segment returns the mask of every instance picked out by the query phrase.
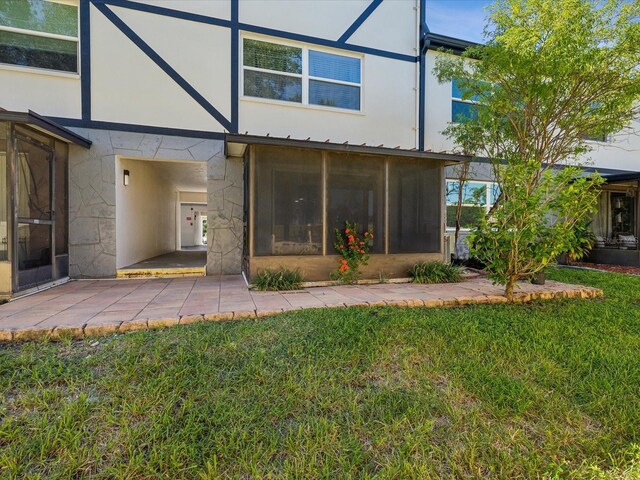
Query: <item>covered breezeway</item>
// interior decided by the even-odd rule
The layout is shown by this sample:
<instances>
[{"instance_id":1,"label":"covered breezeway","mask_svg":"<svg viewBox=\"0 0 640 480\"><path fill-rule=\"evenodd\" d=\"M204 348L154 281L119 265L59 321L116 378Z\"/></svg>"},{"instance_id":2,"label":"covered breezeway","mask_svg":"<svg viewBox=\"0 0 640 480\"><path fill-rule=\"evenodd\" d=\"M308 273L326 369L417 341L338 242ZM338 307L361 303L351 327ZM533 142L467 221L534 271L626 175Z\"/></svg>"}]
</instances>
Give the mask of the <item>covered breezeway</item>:
<instances>
[{"instance_id":1,"label":"covered breezeway","mask_svg":"<svg viewBox=\"0 0 640 480\"><path fill-rule=\"evenodd\" d=\"M116 258L117 274L118 278L205 276L207 263L206 232L207 199L206 188L207 162L197 161L153 160L121 157L116 161Z\"/></svg>"}]
</instances>

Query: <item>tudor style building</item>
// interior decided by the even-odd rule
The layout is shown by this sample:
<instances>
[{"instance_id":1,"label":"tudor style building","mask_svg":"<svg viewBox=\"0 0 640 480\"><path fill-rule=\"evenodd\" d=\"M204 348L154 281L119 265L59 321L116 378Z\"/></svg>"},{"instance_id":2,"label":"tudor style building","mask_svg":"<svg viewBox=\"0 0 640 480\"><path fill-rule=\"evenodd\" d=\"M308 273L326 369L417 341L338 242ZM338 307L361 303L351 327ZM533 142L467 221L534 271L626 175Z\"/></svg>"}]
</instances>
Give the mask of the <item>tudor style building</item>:
<instances>
[{"instance_id":1,"label":"tudor style building","mask_svg":"<svg viewBox=\"0 0 640 480\"><path fill-rule=\"evenodd\" d=\"M0 3L0 115L0 295L7 297L70 278L103 278L147 274L158 268L177 274L219 274L244 272L249 278L266 266L301 266L307 279L325 279L338 262L333 250L334 229L348 219L377 232L367 275L402 276L416 260L445 259L447 166L469 159L451 153L453 148L439 133L463 106L451 84L438 84L430 72L439 46L460 51L470 43L427 32L423 0L296 1L292 0L18 0ZM633 170L633 156L618 152L614 163L607 142L602 144L595 163L600 167Z\"/></svg>"}]
</instances>

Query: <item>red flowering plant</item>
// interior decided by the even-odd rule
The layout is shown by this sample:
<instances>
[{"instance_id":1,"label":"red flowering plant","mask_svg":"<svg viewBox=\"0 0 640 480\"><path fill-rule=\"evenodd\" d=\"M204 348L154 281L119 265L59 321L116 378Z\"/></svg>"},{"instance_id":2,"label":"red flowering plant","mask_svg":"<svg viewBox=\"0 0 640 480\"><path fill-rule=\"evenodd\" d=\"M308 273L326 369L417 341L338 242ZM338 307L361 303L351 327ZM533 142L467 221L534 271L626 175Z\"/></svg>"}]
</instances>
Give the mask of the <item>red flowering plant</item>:
<instances>
[{"instance_id":1,"label":"red flowering plant","mask_svg":"<svg viewBox=\"0 0 640 480\"><path fill-rule=\"evenodd\" d=\"M335 229L336 240L334 244L334 248L341 257L339 266L336 271L332 272L331 278L347 284L352 284L358 281L361 274L360 267L367 264L369 259L369 250L372 245L374 236L372 228L361 233L359 233L357 223L345 222L345 229Z\"/></svg>"}]
</instances>

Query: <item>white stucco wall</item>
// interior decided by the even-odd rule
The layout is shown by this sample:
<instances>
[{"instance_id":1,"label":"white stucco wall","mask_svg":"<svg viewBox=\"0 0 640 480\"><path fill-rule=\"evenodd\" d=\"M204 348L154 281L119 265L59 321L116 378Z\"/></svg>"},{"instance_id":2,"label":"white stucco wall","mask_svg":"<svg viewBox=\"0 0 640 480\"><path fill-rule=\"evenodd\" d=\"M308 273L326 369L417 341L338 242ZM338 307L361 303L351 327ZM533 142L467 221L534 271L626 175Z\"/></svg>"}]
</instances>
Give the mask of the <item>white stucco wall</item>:
<instances>
[{"instance_id":1,"label":"white stucco wall","mask_svg":"<svg viewBox=\"0 0 640 480\"><path fill-rule=\"evenodd\" d=\"M362 26L349 38L348 42L353 44L411 55L418 55L419 24L418 19L418 3L412 0L393 0L383 2L370 16ZM343 4L352 2L342 2Z\"/></svg>"},{"instance_id":2,"label":"white stucco wall","mask_svg":"<svg viewBox=\"0 0 640 480\"><path fill-rule=\"evenodd\" d=\"M183 204L179 207L181 212L180 217L181 243L180 248L198 245L203 245L202 240L201 214L206 216L207 208L206 202L205 204Z\"/></svg>"},{"instance_id":3,"label":"white stucco wall","mask_svg":"<svg viewBox=\"0 0 640 480\"><path fill-rule=\"evenodd\" d=\"M439 83L433 72L437 56L443 54L429 50L426 57L425 100L425 149L436 151L451 151L455 148L453 142L444 136L442 132L451 120L452 102L452 91L451 82Z\"/></svg>"},{"instance_id":4,"label":"white stucco wall","mask_svg":"<svg viewBox=\"0 0 640 480\"><path fill-rule=\"evenodd\" d=\"M187 202L205 204L207 203L207 196L206 192L196 192L180 191L179 196L180 202Z\"/></svg>"},{"instance_id":5,"label":"white stucco wall","mask_svg":"<svg viewBox=\"0 0 640 480\"><path fill-rule=\"evenodd\" d=\"M14 67L0 64L0 82L2 93L0 97L0 107L12 111L23 111L32 110L42 115L75 118L79 118L81 114L81 84L79 75L60 73L22 67Z\"/></svg>"},{"instance_id":6,"label":"white stucco wall","mask_svg":"<svg viewBox=\"0 0 640 480\"><path fill-rule=\"evenodd\" d=\"M156 173L153 162L127 159L118 159L116 166L116 267L121 268L151 257L174 251L176 247L175 241L177 192L173 190L171 184ZM125 187L122 181L124 169L130 172L130 185Z\"/></svg>"},{"instance_id":7,"label":"white stucco wall","mask_svg":"<svg viewBox=\"0 0 640 480\"><path fill-rule=\"evenodd\" d=\"M337 40L344 32L369 5L370 0L353 0L349 1L337 0L309 1L287 0L241 0L239 4L239 19L244 23L306 35Z\"/></svg>"},{"instance_id":8,"label":"white stucco wall","mask_svg":"<svg viewBox=\"0 0 640 480\"><path fill-rule=\"evenodd\" d=\"M451 120L452 98L452 91L451 82L438 83L433 73L436 57L444 54L430 50L427 54L427 68L425 104L425 148L435 151L453 151L455 147L452 141L445 137L442 132ZM630 130L626 130L610 137L607 142L589 142L595 150L584 156L583 162L587 166L605 169L640 171L640 120L637 120L630 125Z\"/></svg>"},{"instance_id":9,"label":"white stucco wall","mask_svg":"<svg viewBox=\"0 0 640 480\"><path fill-rule=\"evenodd\" d=\"M242 99L242 64L238 65L239 89L239 132L277 135L356 143L381 144L411 148L417 146L417 63L410 60L418 54L418 0L384 0L347 40L347 44L403 56L404 60L320 45L312 41L297 44L334 53L358 56L362 61L362 108L360 112L310 106L284 105L277 102ZM138 126L221 133L225 131L224 121L217 120L100 11L93 3L90 7L90 83L91 117L82 121L102 122ZM111 11L200 95L227 119L231 121L232 103L231 28L196 21L202 17L178 18L111 5L105 5ZM334 0L312 1L276 0L239 0L240 31L238 49L241 58L243 37L269 34L270 41L292 43L268 32L256 33L254 29L276 29L286 35L303 35L335 43L370 5L370 0ZM42 70L14 67L0 68L0 82L12 93L1 100L0 107L21 111L32 109L42 114L81 121L81 76L55 74ZM226 21L231 18L231 0L204 1L190 0L143 0L147 4L184 13L208 16Z\"/></svg>"},{"instance_id":10,"label":"white stucco wall","mask_svg":"<svg viewBox=\"0 0 640 480\"><path fill-rule=\"evenodd\" d=\"M156 64L92 5L91 25L92 37L91 51L92 119L101 121L197 130L224 131L223 127ZM210 103L228 118L230 111L230 38L228 30L218 27L115 7L111 7L113 11Z\"/></svg>"},{"instance_id":11,"label":"white stucco wall","mask_svg":"<svg viewBox=\"0 0 640 480\"><path fill-rule=\"evenodd\" d=\"M218 0L209 0L205 1L201 0L135 0L139 3L143 3L181 11L195 14L215 17L228 20L230 19L230 2Z\"/></svg>"},{"instance_id":12,"label":"white stucco wall","mask_svg":"<svg viewBox=\"0 0 640 480\"><path fill-rule=\"evenodd\" d=\"M591 165L596 168L602 168L635 171L640 171L640 118L630 124L630 129L611 136L607 142L592 142L594 150L587 155L589 157Z\"/></svg>"}]
</instances>

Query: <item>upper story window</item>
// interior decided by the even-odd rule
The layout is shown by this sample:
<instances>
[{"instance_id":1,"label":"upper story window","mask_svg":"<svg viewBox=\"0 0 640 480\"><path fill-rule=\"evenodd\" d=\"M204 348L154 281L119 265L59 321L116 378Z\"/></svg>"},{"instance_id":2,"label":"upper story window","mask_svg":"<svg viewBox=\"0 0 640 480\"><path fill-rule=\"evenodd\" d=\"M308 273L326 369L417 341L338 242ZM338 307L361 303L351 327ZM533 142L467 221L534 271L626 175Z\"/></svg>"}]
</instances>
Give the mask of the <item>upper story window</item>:
<instances>
[{"instance_id":1,"label":"upper story window","mask_svg":"<svg viewBox=\"0 0 640 480\"><path fill-rule=\"evenodd\" d=\"M244 79L244 94L249 96L295 102L302 102L302 49L273 43L245 39L243 51Z\"/></svg>"},{"instance_id":2,"label":"upper story window","mask_svg":"<svg viewBox=\"0 0 640 480\"><path fill-rule=\"evenodd\" d=\"M244 96L277 100L308 105L317 105L359 111L361 107L361 58L341 55L307 48L285 45L245 38L243 42L243 58Z\"/></svg>"},{"instance_id":3,"label":"upper story window","mask_svg":"<svg viewBox=\"0 0 640 480\"><path fill-rule=\"evenodd\" d=\"M360 110L360 103L361 63L359 58L339 55L323 52L308 50L309 66L309 104L321 105L356 110Z\"/></svg>"},{"instance_id":4,"label":"upper story window","mask_svg":"<svg viewBox=\"0 0 640 480\"><path fill-rule=\"evenodd\" d=\"M475 118L477 115L477 107L478 99L475 97L468 98L463 100L464 92L459 83L458 79L454 78L452 81L452 122L458 123L463 122L467 119Z\"/></svg>"},{"instance_id":5,"label":"upper story window","mask_svg":"<svg viewBox=\"0 0 640 480\"><path fill-rule=\"evenodd\" d=\"M0 0L0 63L74 73L78 73L78 9L77 5L50 0Z\"/></svg>"}]
</instances>

